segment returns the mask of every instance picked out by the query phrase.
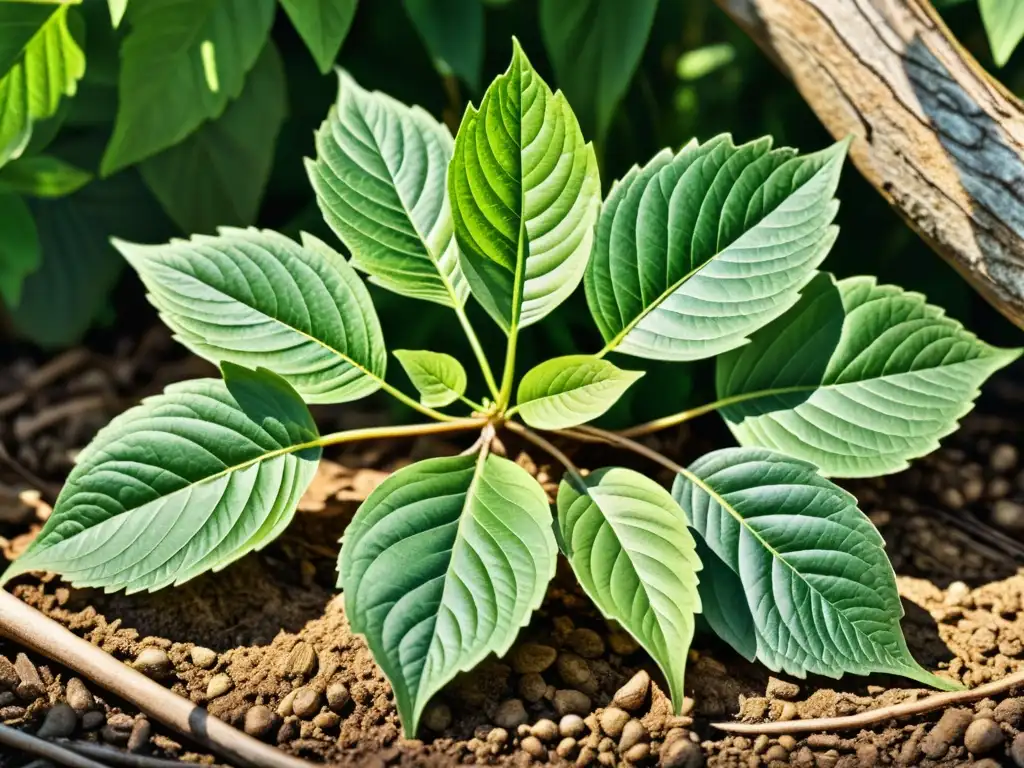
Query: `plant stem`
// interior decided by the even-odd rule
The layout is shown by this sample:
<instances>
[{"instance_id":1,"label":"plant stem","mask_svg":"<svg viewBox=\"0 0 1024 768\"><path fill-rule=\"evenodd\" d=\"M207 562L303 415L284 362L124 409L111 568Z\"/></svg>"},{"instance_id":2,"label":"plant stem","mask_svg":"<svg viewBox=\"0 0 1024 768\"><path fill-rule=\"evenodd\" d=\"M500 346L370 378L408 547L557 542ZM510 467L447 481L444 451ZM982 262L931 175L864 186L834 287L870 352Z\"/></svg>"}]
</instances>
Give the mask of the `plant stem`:
<instances>
[{"instance_id":1,"label":"plant stem","mask_svg":"<svg viewBox=\"0 0 1024 768\"><path fill-rule=\"evenodd\" d=\"M507 421L504 426L540 448L546 452L562 464L574 483L581 488L586 487L583 478L579 470L569 458L559 449L543 437L524 425L515 422Z\"/></svg>"},{"instance_id":2,"label":"plant stem","mask_svg":"<svg viewBox=\"0 0 1024 768\"><path fill-rule=\"evenodd\" d=\"M459 418L449 417L447 421L434 423L364 428L331 433L301 446L288 449L292 451L307 448L337 445L361 440L418 436L469 430L481 427L487 423L484 418Z\"/></svg>"},{"instance_id":3,"label":"plant stem","mask_svg":"<svg viewBox=\"0 0 1024 768\"><path fill-rule=\"evenodd\" d=\"M588 437L629 450L650 460L666 468L675 473L691 476L688 470L656 451L621 434L587 426L581 426L560 432L567 435L586 438Z\"/></svg>"},{"instance_id":4,"label":"plant stem","mask_svg":"<svg viewBox=\"0 0 1024 768\"><path fill-rule=\"evenodd\" d=\"M736 395L711 402L695 408L686 410L622 430L616 433L628 437L635 437L649 434L687 421L713 411L736 404L765 397L805 392L815 388L807 386L800 386L768 390L764 390Z\"/></svg>"},{"instance_id":5,"label":"plant stem","mask_svg":"<svg viewBox=\"0 0 1024 768\"><path fill-rule=\"evenodd\" d=\"M498 387L488 360L480 342L471 324L463 306L456 304L454 309L477 360L488 388L493 398L498 401L500 391Z\"/></svg>"},{"instance_id":6,"label":"plant stem","mask_svg":"<svg viewBox=\"0 0 1024 768\"><path fill-rule=\"evenodd\" d=\"M0 633L12 640L56 661L119 697L135 705L152 718L226 759L230 764L263 768L309 768L309 763L286 754L249 736L211 715L204 709L143 675L24 603L10 593L0 590Z\"/></svg>"},{"instance_id":7,"label":"plant stem","mask_svg":"<svg viewBox=\"0 0 1024 768\"><path fill-rule=\"evenodd\" d=\"M378 379L382 390L386 392L411 408L429 417L442 422L448 422L458 420L458 417L448 415L427 406L425 406L382 379Z\"/></svg>"},{"instance_id":8,"label":"plant stem","mask_svg":"<svg viewBox=\"0 0 1024 768\"><path fill-rule=\"evenodd\" d=\"M22 753L34 755L70 768L107 768L103 764L69 751L54 743L20 731L12 727L0 724L0 745L7 747L14 751L10 754Z\"/></svg>"}]
</instances>

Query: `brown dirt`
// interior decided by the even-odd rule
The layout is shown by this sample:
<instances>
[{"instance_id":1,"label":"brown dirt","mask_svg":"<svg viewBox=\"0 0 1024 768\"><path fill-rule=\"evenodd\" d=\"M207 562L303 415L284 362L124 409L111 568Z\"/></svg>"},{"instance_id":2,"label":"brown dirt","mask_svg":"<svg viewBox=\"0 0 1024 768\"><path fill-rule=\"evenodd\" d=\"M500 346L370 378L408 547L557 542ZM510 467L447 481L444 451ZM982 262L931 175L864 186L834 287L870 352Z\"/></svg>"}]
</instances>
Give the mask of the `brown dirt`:
<instances>
[{"instance_id":1,"label":"brown dirt","mask_svg":"<svg viewBox=\"0 0 1024 768\"><path fill-rule=\"evenodd\" d=\"M927 694L894 677L776 680L762 667L745 662L712 637L699 635L689 656L687 714L673 718L656 669L629 638L604 621L561 569L544 603L507 659L492 659L451 684L429 708L420 740L403 740L390 689L359 638L351 636L334 584L337 541L359 502L390 471L417 458L452 449L427 440L390 446L359 446L326 460L289 531L266 550L175 590L129 596L68 588L54 578L21 577L12 588L17 596L129 664L146 648L163 649L173 667L164 684L208 708L211 713L296 755L339 765L561 764L592 765L735 766L1024 765L1024 698L1006 697L861 732L774 738L725 737L709 725L717 719L770 720L845 715ZM972 685L1000 678L1024 666L1024 554L1012 506L1024 502L1024 463L1010 453L1024 448L1020 416L1021 391L1008 383L936 455L891 478L847 484L885 535L907 613L903 625L910 647L921 663ZM22 477L0 474L0 544L8 558L25 546L47 514L46 483L60 480L75 449L140 391L157 389L177 374L197 375L191 362L154 370L137 363L137 346L105 356L88 355L48 379L27 363L0 382L0 437L20 464ZM66 699L70 673L51 661L30 655L43 687L36 691L11 669L23 649L0 641L0 721L35 731L53 706ZM86 683L102 716L80 717L75 737L124 744L142 718L136 710ZM157 726L137 747L156 755L214 763ZM46 423L43 416L74 383L88 397L90 385L104 394L89 407ZM607 710L616 692L640 671L654 679L625 714ZM551 491L557 471L518 457ZM682 444L681 461L721 437L714 433ZM589 448L576 457L586 467L620 459ZM0 754L0 766L24 766L28 758ZM566 710L579 711L580 721L557 725ZM25 379L37 379L26 396Z\"/></svg>"}]
</instances>

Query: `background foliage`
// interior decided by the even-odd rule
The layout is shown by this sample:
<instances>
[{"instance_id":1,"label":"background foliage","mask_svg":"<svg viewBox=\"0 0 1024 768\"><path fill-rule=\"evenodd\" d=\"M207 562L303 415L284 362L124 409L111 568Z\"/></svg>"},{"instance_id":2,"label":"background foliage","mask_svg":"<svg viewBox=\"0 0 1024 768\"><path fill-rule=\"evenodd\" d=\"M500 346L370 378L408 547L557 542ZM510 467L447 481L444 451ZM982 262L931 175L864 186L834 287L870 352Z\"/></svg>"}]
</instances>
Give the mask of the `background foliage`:
<instances>
[{"instance_id":1,"label":"background foliage","mask_svg":"<svg viewBox=\"0 0 1024 768\"><path fill-rule=\"evenodd\" d=\"M335 60L362 84L442 117L454 133L468 101L479 102L483 73L503 70L515 34L544 78L565 90L587 138L595 142L604 191L636 162L643 163L661 148L730 131L738 142L771 133L777 146L790 145L810 153L832 141L793 88L710 0L363 0L86 0L79 4L0 2L0 298L5 309L1 333L19 344L4 344L8 351L57 348L78 343L91 329L98 344L154 319L138 280L123 271L124 259L108 244L111 236L144 243L250 223L296 236L304 230L340 247L321 219L302 162L315 155L314 134L337 95L337 78L329 72ZM839 237L828 263L837 276L869 273L924 294L993 343L1016 343L1017 332L988 307L910 231L851 167L840 183ZM940 9L963 44L1013 91L1024 91L1024 54L1011 54L1023 30L1024 0L944 1ZM438 348L467 357L461 338L442 333L445 308L417 304L416 323L408 323L408 300L370 286L391 348ZM521 339L522 369L543 357L601 347L581 292ZM654 416L644 406L655 390L659 413L686 405L711 380L706 376L660 375L656 364L608 417L611 423ZM487 348L501 349L502 332L470 303ZM991 8L997 5L1006 18L996 25Z\"/></svg>"}]
</instances>

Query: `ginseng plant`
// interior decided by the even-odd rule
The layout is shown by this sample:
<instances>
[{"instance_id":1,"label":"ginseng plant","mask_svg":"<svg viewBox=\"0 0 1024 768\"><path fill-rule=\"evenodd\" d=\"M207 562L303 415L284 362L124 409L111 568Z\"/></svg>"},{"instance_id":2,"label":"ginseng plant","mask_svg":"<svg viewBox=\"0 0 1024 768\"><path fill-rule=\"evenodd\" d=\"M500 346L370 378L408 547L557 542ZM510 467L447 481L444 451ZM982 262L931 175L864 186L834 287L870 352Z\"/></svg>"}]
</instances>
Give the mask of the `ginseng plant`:
<instances>
[{"instance_id":1,"label":"ginseng plant","mask_svg":"<svg viewBox=\"0 0 1024 768\"><path fill-rule=\"evenodd\" d=\"M364 89L341 71L339 97L315 138L317 157L306 164L323 215L352 258L307 234L298 243L272 231L230 229L155 246L116 242L181 344L220 366L224 378L177 383L113 420L81 454L41 534L4 576L50 570L77 586L149 592L219 569L273 540L289 522L325 447L359 440L476 430L480 439L463 455L422 460L394 472L361 505L342 539L339 582L350 627L362 635L391 684L407 736L414 735L425 704L459 672L508 649L541 602L561 551L599 611L631 633L659 665L676 708L683 700L684 668L697 614L740 655L792 676L890 673L946 690L960 685L924 669L912 658L898 622L903 612L882 538L848 493L826 478L890 474L934 449L971 407L981 382L1020 353L988 346L919 295L863 277L838 280L818 269L837 236L835 192L848 141L806 156L763 139L737 146L725 135L660 153L613 184L603 204L596 158L563 94L551 92L514 41L511 65L465 113L456 137L426 112ZM420 398L414 399L385 379L388 352L361 272L382 289L449 307L468 338L489 393L468 399L466 371L457 359L430 350L393 351ZM688 361L716 357L716 401L617 433L590 427L642 374L625 360ZM516 341L582 283L605 346L595 353L553 358L516 377ZM718 450L685 467L632 439L713 411L724 418L740 446ZM430 421L320 435L306 404L354 402L382 389ZM671 491L630 468L577 469L554 442L603 440L675 473ZM503 429L522 437L565 466L553 517L545 491L526 470L491 450ZM466 316L472 297L508 336L500 381Z\"/></svg>"}]
</instances>

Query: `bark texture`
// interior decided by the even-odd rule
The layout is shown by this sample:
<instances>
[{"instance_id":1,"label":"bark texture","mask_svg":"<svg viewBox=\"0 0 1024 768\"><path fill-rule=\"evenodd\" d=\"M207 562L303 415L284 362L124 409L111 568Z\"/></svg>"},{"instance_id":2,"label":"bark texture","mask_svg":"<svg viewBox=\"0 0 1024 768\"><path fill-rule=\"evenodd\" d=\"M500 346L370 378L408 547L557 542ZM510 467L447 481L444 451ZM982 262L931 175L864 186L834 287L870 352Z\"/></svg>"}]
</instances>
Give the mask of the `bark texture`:
<instances>
[{"instance_id":1,"label":"bark texture","mask_svg":"<svg viewBox=\"0 0 1024 768\"><path fill-rule=\"evenodd\" d=\"M1017 325L1024 328L1024 105L991 77L960 47L927 0L716 0L792 79L801 93L834 137L855 134L850 156L859 170L942 257L954 266L986 299Z\"/></svg>"}]
</instances>

